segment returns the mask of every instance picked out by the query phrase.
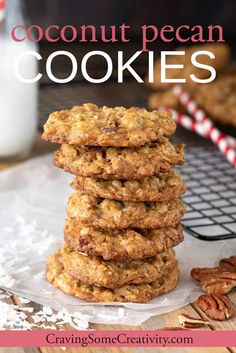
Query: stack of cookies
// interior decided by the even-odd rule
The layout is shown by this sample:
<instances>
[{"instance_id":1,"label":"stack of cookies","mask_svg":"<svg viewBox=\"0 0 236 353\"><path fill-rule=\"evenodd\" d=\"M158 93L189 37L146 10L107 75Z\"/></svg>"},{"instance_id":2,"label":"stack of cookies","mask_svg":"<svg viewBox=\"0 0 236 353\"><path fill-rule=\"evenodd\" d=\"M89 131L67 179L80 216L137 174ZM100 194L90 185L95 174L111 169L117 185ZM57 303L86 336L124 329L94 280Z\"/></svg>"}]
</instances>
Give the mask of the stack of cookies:
<instances>
[{"instance_id":1,"label":"stack of cookies","mask_svg":"<svg viewBox=\"0 0 236 353\"><path fill-rule=\"evenodd\" d=\"M76 175L70 186L76 191L68 200L67 212L68 218L65 223L63 246L50 257L46 271L48 281L66 293L92 302L145 302L158 295L169 292L176 286L179 274L178 265L173 248L183 240L182 228L179 223L186 208L179 198L185 192L185 186L179 174L172 170L173 165L184 163L183 145L174 147L167 137L174 133L176 126L171 117L170 113L157 111L149 112L145 109L116 107L112 108L105 107L100 108L93 104L85 104L71 109L52 113L44 127L43 138L48 141L63 144L55 154L54 165Z\"/></svg>"}]
</instances>

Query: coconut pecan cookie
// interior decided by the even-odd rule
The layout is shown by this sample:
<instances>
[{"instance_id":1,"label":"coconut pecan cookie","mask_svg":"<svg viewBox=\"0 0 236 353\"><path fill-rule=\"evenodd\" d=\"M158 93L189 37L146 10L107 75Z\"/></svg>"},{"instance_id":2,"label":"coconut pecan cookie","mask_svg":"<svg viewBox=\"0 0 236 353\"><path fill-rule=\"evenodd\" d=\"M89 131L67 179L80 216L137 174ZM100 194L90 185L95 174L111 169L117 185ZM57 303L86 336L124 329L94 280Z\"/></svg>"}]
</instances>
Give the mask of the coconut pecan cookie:
<instances>
[{"instance_id":1,"label":"coconut pecan cookie","mask_svg":"<svg viewBox=\"0 0 236 353\"><path fill-rule=\"evenodd\" d=\"M61 250L61 260L64 268L67 273L83 282L91 285L95 285L99 287L111 288L118 288L127 284L144 284L153 282L162 277L167 273L168 273L176 267L177 263L173 250L168 250L168 251L148 259L138 260L106 261L99 257L93 257L80 253L74 251L66 245L64 245Z\"/></svg>"},{"instance_id":2,"label":"coconut pecan cookie","mask_svg":"<svg viewBox=\"0 0 236 353\"><path fill-rule=\"evenodd\" d=\"M67 211L68 217L75 218L86 226L98 228L162 228L178 224L185 210L184 204L178 199L162 202L124 202L104 199L85 194L76 191L70 198L69 197Z\"/></svg>"},{"instance_id":3,"label":"coconut pecan cookie","mask_svg":"<svg viewBox=\"0 0 236 353\"><path fill-rule=\"evenodd\" d=\"M148 99L148 105L151 109L164 108L174 109L179 111L180 112L186 112L186 110L180 102L178 98L174 94L172 89L168 89L168 90L157 91L157 92L151 94Z\"/></svg>"},{"instance_id":4,"label":"coconut pecan cookie","mask_svg":"<svg viewBox=\"0 0 236 353\"><path fill-rule=\"evenodd\" d=\"M190 94L192 95L200 107L202 107L209 116L215 121L221 124L227 125L231 125L236 127L236 73L232 74L224 75L219 75L216 80L209 84L200 85L196 85L196 87L189 89Z\"/></svg>"},{"instance_id":5,"label":"coconut pecan cookie","mask_svg":"<svg viewBox=\"0 0 236 353\"><path fill-rule=\"evenodd\" d=\"M64 240L73 250L85 253L91 256L99 256L107 260L137 259L141 259L153 256L166 251L171 248L177 245L183 241L183 233L181 225L176 226L176 228L172 227L160 229L111 229L98 229L85 227L74 219L69 219L65 222L64 235Z\"/></svg>"},{"instance_id":6,"label":"coconut pecan cookie","mask_svg":"<svg viewBox=\"0 0 236 353\"><path fill-rule=\"evenodd\" d=\"M177 68L173 68L166 71L166 79L186 79L186 84L191 85L197 85L190 77L191 74L193 74L199 79L204 79L209 78L210 74L208 70L197 67L192 64L191 59L192 54L198 51L211 51L215 55L215 59L211 59L208 55L197 55L197 61L202 64L207 65L214 67L217 72L223 69L227 64L230 60L231 56L229 46L224 43L214 43L210 44L208 43L206 44L196 45L189 47L180 47L175 50L178 51L184 51L186 55L175 55L166 57L166 65L183 65L183 67ZM159 58L155 63L154 74L154 83L147 83L154 88L164 88L168 87L173 86L174 83L169 83L161 82L161 62Z\"/></svg>"},{"instance_id":7,"label":"coconut pecan cookie","mask_svg":"<svg viewBox=\"0 0 236 353\"><path fill-rule=\"evenodd\" d=\"M77 148L67 145L63 145L55 154L54 163L57 167L61 168L70 173L86 177L93 177L107 179L139 179L162 172L169 171L173 165L184 163L184 145L173 146L167 139L163 138L158 143L154 143L138 148L117 148L107 147L109 148L82 146Z\"/></svg>"},{"instance_id":8,"label":"coconut pecan cookie","mask_svg":"<svg viewBox=\"0 0 236 353\"><path fill-rule=\"evenodd\" d=\"M157 110L150 112L143 108L137 108L133 107L128 109L121 107L110 108L106 107L100 108L94 104L88 103L81 106L76 106L71 109L53 112L44 126L43 138L48 141L64 144L75 145L110 146L140 146L150 142L155 141L162 136L169 136L175 132L176 125L171 116L171 112L161 112Z\"/></svg>"},{"instance_id":9,"label":"coconut pecan cookie","mask_svg":"<svg viewBox=\"0 0 236 353\"><path fill-rule=\"evenodd\" d=\"M183 194L186 190L185 185L178 172L172 171L168 173L161 173L155 176L151 176L140 180L107 180L99 178L88 178L77 176L70 185L75 189L94 196L109 199L138 202L141 201L163 201L177 198Z\"/></svg>"},{"instance_id":10,"label":"coconut pecan cookie","mask_svg":"<svg viewBox=\"0 0 236 353\"><path fill-rule=\"evenodd\" d=\"M179 274L178 266L161 278L156 281L149 284L129 284L116 289L109 289L86 284L73 277L66 272L60 260L61 255L59 251L49 257L46 273L47 280L53 285L67 294L92 302L129 302L144 303L150 300L154 297L171 291L176 285L178 280Z\"/></svg>"}]
</instances>

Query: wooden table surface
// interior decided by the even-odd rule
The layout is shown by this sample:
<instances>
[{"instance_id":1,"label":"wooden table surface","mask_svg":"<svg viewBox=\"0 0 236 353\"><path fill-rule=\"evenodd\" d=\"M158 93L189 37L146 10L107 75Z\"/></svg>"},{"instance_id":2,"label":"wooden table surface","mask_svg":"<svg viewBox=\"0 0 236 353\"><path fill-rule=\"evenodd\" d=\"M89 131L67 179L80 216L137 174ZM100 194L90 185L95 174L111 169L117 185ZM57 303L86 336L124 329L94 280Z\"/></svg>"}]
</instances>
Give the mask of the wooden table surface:
<instances>
[{"instance_id":1,"label":"wooden table surface","mask_svg":"<svg viewBox=\"0 0 236 353\"><path fill-rule=\"evenodd\" d=\"M196 305L192 303L178 310L157 316L151 318L138 327L134 327L121 325L113 325L91 324L90 328L98 330L101 329L138 329L142 330L147 329L159 329L165 327L174 327L179 326L178 317L179 313L186 313L194 317L206 317L199 310ZM228 347L226 348L167 348L156 349L150 348L136 348L132 349L122 348L103 348L102 350L99 348L83 348L84 353L98 352L107 353L139 353L164 352L181 353L185 352L194 353L200 352L209 353L221 353L232 352L236 353L236 347ZM8 352L15 353L27 353L31 352L38 353L47 353L62 352L61 348L47 348L43 347L31 348L0 348L0 353L4 353ZM236 330L236 317L231 319L223 322L210 320L210 325L202 328L206 330ZM44 142L38 137L34 148L31 157L49 152L55 147ZM7 299L7 303L14 303L18 305L21 305L16 295L12 295L11 299ZM3 170L13 166L15 163L0 163L0 170ZM232 291L229 295L229 297L236 307L236 291ZM67 348L65 352L78 352L78 348ZM31 303L26 306L38 307L37 303ZM68 325L63 328L66 329L70 329Z\"/></svg>"}]
</instances>

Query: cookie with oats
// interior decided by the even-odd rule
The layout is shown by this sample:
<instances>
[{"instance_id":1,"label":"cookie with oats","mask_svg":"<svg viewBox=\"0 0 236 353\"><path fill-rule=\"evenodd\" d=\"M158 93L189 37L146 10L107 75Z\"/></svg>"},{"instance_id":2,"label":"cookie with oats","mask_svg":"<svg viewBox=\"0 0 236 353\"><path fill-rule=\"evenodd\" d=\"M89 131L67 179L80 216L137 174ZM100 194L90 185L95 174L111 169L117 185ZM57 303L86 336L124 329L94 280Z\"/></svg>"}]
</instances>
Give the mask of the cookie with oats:
<instances>
[{"instance_id":1,"label":"cookie with oats","mask_svg":"<svg viewBox=\"0 0 236 353\"><path fill-rule=\"evenodd\" d=\"M73 277L78 279L83 282L91 285L95 285L99 287L111 288L118 288L128 284L144 284L153 282L162 277L167 273L173 270L177 263L174 252L171 248L168 251L147 259L139 260L106 261L100 257L93 257L85 255L86 254L76 252L64 244L64 245L61 249L61 261L66 272Z\"/></svg>"},{"instance_id":2,"label":"cookie with oats","mask_svg":"<svg viewBox=\"0 0 236 353\"><path fill-rule=\"evenodd\" d=\"M189 89L190 94L193 96L197 103L209 116L213 120L218 123L223 125L227 125L236 127L236 72L230 74L224 75L219 75L217 79L210 84L198 85L196 87Z\"/></svg>"},{"instance_id":3,"label":"cookie with oats","mask_svg":"<svg viewBox=\"0 0 236 353\"><path fill-rule=\"evenodd\" d=\"M236 75L235 71L226 71L223 73L219 74L215 80L211 83L188 86L186 90L213 121L223 125L236 126ZM148 102L150 109L156 109L162 107L164 107L177 110L182 113L186 113L186 109L180 103L178 99L174 94L172 90L165 90L156 92L150 95Z\"/></svg>"},{"instance_id":4,"label":"cookie with oats","mask_svg":"<svg viewBox=\"0 0 236 353\"><path fill-rule=\"evenodd\" d=\"M163 201L177 198L181 196L186 190L185 184L180 176L180 174L174 171L169 172L147 177L139 180L110 180L98 178L87 178L78 176L72 181L71 186L76 190L98 197L123 201L131 201L135 202L146 201Z\"/></svg>"},{"instance_id":5,"label":"cookie with oats","mask_svg":"<svg viewBox=\"0 0 236 353\"><path fill-rule=\"evenodd\" d=\"M107 179L129 179L134 180L139 179L162 172L168 171L175 165L180 165L184 163L184 145L173 146L167 139L163 138L156 143L149 144L138 148L115 148L111 147L105 148L99 147L81 146L77 148L69 145L64 145L54 154L54 165L65 170L67 172L85 177L93 177Z\"/></svg>"},{"instance_id":6,"label":"cookie with oats","mask_svg":"<svg viewBox=\"0 0 236 353\"><path fill-rule=\"evenodd\" d=\"M181 225L179 224L175 227L170 227L159 229L98 229L84 226L75 219L67 219L65 223L64 232L64 239L68 246L75 250L75 251L82 252L90 256L99 256L107 260L137 259L141 259L150 257L166 251L171 248L175 247L183 241L183 231Z\"/></svg>"},{"instance_id":7,"label":"cookie with oats","mask_svg":"<svg viewBox=\"0 0 236 353\"><path fill-rule=\"evenodd\" d=\"M165 108L174 109L182 113L186 113L186 110L180 102L178 98L174 94L171 88L167 90L160 90L156 92L151 94L148 99L148 105L150 109L154 109Z\"/></svg>"},{"instance_id":8,"label":"cookie with oats","mask_svg":"<svg viewBox=\"0 0 236 353\"><path fill-rule=\"evenodd\" d=\"M54 286L61 290L65 293L78 298L93 302L125 302L144 303L159 295L166 293L174 289L177 284L179 276L179 271L177 265L171 272L167 273L161 278L156 281L149 284L130 284L114 289L109 289L92 285L89 285L75 278L66 272L61 261L61 256L60 251L58 251L49 257L46 273L47 280Z\"/></svg>"},{"instance_id":9,"label":"cookie with oats","mask_svg":"<svg viewBox=\"0 0 236 353\"><path fill-rule=\"evenodd\" d=\"M53 112L49 117L44 127L43 139L48 141L62 144L77 145L108 146L119 146L123 147L132 146L140 146L150 142L154 141L163 136L171 136L175 131L176 125L170 112L163 112L156 110L150 112L143 108L138 108L134 107L130 108L119 107L111 108L105 106L100 108L94 104L88 103L81 106L76 106L70 109Z\"/></svg>"},{"instance_id":10,"label":"cookie with oats","mask_svg":"<svg viewBox=\"0 0 236 353\"><path fill-rule=\"evenodd\" d=\"M161 202L124 202L105 199L96 197L78 192L76 192L68 199L67 214L69 218L75 218L84 225L89 227L102 228L164 228L169 226L173 226L178 224L185 211L185 205L178 199Z\"/></svg>"}]
</instances>

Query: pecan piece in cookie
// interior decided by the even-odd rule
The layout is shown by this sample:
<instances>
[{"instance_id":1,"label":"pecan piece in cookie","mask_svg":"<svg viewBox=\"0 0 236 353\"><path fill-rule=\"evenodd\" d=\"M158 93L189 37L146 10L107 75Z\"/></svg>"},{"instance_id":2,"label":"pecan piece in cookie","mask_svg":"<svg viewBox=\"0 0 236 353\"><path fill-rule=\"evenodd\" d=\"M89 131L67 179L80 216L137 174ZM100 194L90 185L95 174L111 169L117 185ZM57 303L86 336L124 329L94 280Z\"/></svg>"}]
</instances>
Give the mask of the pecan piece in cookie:
<instances>
[{"instance_id":1,"label":"pecan piece in cookie","mask_svg":"<svg viewBox=\"0 0 236 353\"><path fill-rule=\"evenodd\" d=\"M197 303L198 307L210 318L214 320L219 320L221 321L226 320L230 318L235 315L235 309L233 305L230 300L222 296L214 295L202 295L198 298Z\"/></svg>"}]
</instances>

